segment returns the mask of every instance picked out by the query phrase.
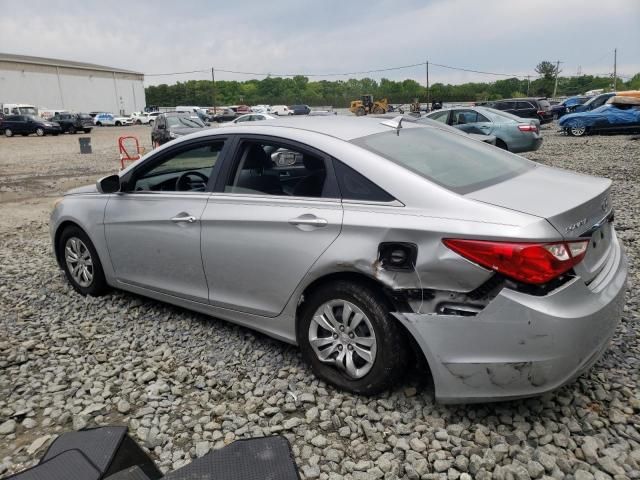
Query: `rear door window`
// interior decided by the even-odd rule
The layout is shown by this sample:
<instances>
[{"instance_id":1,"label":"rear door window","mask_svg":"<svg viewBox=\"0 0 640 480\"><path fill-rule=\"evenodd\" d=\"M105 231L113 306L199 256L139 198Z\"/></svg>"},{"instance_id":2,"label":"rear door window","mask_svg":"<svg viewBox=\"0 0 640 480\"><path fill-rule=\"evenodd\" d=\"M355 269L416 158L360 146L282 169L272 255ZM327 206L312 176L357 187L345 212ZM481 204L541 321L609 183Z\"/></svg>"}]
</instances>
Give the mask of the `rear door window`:
<instances>
[{"instance_id":1,"label":"rear door window","mask_svg":"<svg viewBox=\"0 0 640 480\"><path fill-rule=\"evenodd\" d=\"M464 194L492 185L521 174L535 167L534 163L486 144L458 135L436 129L416 128L406 128L399 135L394 131L380 133L352 140L352 142L397 164L439 185L457 193Z\"/></svg>"}]
</instances>

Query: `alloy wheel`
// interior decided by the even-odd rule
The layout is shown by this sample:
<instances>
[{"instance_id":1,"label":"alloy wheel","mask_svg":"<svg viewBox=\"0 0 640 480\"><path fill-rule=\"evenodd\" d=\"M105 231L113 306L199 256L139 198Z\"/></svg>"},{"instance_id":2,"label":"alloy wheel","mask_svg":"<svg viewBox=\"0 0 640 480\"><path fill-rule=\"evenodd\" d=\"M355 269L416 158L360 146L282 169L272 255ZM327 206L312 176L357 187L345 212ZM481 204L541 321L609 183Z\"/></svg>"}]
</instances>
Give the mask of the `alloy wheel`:
<instances>
[{"instance_id":1,"label":"alloy wheel","mask_svg":"<svg viewBox=\"0 0 640 480\"><path fill-rule=\"evenodd\" d=\"M73 279L78 285L85 288L90 286L93 280L94 272L93 262L90 251L83 241L76 237L70 237L65 244L65 260L67 268Z\"/></svg>"},{"instance_id":2,"label":"alloy wheel","mask_svg":"<svg viewBox=\"0 0 640 480\"><path fill-rule=\"evenodd\" d=\"M37 128L35 133L36 133L37 136L44 136L44 132L45 133L43 129L41 128Z\"/></svg>"},{"instance_id":3,"label":"alloy wheel","mask_svg":"<svg viewBox=\"0 0 640 480\"><path fill-rule=\"evenodd\" d=\"M586 127L584 126L577 126L575 127L571 127L571 134L574 136L580 136L584 135L586 131Z\"/></svg>"},{"instance_id":4,"label":"alloy wheel","mask_svg":"<svg viewBox=\"0 0 640 480\"><path fill-rule=\"evenodd\" d=\"M4 131L6 137L11 137L13 134L12 130L8 128Z\"/></svg>"},{"instance_id":5,"label":"alloy wheel","mask_svg":"<svg viewBox=\"0 0 640 480\"><path fill-rule=\"evenodd\" d=\"M340 299L327 301L317 309L309 325L308 340L315 354L320 361L334 365L353 379L359 379L368 374L375 362L377 346L376 335L371 321L361 309L349 301Z\"/></svg>"}]
</instances>

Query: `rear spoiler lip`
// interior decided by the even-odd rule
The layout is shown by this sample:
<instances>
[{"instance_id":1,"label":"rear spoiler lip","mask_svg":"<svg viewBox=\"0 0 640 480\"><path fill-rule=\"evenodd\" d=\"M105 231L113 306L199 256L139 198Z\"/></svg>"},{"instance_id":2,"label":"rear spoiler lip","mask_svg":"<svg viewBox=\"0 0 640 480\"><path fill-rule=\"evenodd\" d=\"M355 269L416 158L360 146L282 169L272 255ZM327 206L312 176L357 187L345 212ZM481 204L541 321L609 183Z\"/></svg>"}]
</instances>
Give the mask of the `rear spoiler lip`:
<instances>
[{"instance_id":1,"label":"rear spoiler lip","mask_svg":"<svg viewBox=\"0 0 640 480\"><path fill-rule=\"evenodd\" d=\"M613 208L608 214L595 224L589 229L580 235L580 238L588 238L592 236L597 230L607 223L613 223L615 216Z\"/></svg>"}]
</instances>

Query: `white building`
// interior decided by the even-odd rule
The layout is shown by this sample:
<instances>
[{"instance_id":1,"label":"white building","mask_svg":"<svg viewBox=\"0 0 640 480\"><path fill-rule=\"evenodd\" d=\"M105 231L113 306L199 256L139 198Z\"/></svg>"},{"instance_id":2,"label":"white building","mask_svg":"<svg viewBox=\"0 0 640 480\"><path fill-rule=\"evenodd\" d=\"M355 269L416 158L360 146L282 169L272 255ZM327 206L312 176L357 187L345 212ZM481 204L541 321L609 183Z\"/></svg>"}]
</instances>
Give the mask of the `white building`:
<instances>
[{"instance_id":1,"label":"white building","mask_svg":"<svg viewBox=\"0 0 640 480\"><path fill-rule=\"evenodd\" d=\"M80 62L0 53L0 103L30 104L42 109L61 109L80 112L98 111L125 114L143 110L145 106L144 75L138 72Z\"/></svg>"}]
</instances>

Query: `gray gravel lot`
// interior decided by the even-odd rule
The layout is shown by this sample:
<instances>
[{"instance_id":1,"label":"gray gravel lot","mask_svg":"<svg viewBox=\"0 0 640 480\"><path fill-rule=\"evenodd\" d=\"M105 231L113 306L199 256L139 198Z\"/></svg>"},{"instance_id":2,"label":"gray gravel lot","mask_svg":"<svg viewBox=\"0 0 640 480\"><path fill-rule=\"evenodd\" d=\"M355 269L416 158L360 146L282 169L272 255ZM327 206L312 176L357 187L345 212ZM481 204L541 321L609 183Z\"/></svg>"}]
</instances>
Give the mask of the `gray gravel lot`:
<instances>
[{"instance_id":1,"label":"gray gravel lot","mask_svg":"<svg viewBox=\"0 0 640 480\"><path fill-rule=\"evenodd\" d=\"M432 392L422 372L413 372L395 391L370 399L340 392L315 379L295 348L231 324L123 292L114 292L102 298L85 298L75 294L55 265L48 239L47 215L52 199L66 188L89 182L117 167L116 137L124 132L136 134L148 145L148 127L97 129L92 134L95 154L88 156L77 155L77 139L72 136L0 139L0 263L2 270L0 286L0 475L9 474L34 464L54 437L63 431L101 424L127 424L135 438L148 448L163 470L171 470L235 439L279 433L289 438L304 478L393 479L397 478L490 479L566 478L575 480L640 478L640 364L638 272L640 220L640 141L627 136L567 138L547 127L543 149L525 156L545 164L612 178L617 230L631 261L630 288L622 322L609 350L594 368L571 385L539 398L495 404L464 406L435 405Z\"/></svg>"}]
</instances>

